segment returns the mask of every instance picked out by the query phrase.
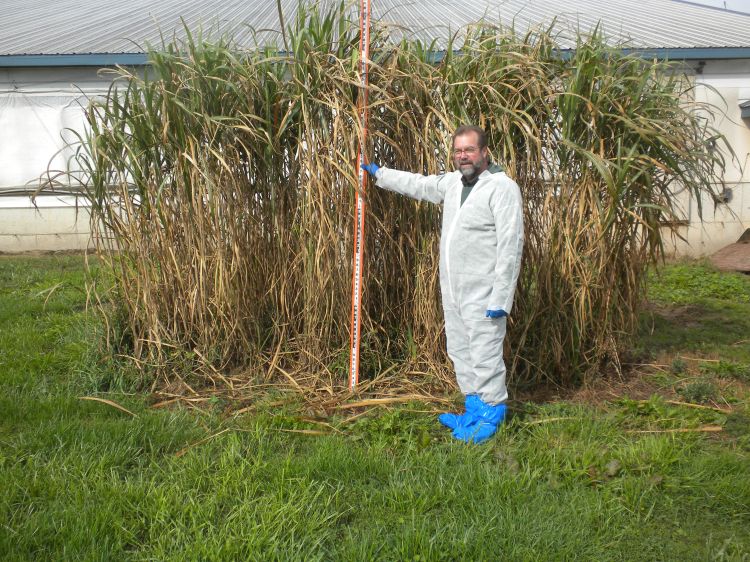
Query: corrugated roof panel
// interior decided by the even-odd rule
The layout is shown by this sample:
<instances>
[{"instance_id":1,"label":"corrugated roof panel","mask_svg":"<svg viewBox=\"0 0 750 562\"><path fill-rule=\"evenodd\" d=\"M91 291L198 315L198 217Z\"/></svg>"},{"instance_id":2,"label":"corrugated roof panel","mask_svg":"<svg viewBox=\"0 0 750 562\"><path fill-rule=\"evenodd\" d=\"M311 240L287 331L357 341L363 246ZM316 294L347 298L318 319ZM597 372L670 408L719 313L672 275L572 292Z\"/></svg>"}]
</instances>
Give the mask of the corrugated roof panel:
<instances>
[{"instance_id":1,"label":"corrugated roof panel","mask_svg":"<svg viewBox=\"0 0 750 562\"><path fill-rule=\"evenodd\" d=\"M428 42L437 37L442 47L450 34L463 26L480 20L509 27L513 26L521 32L547 24L557 17L564 46L572 47L575 29L592 30L600 20L607 36L614 43L628 42L630 47L649 49L750 47L750 15L690 4L677 0L537 0L454 0L372 0L373 17L403 32ZM242 46L254 47L253 30L277 30L260 34L264 41L274 41L280 45L279 20L275 2L267 0L132 0L127 3L114 3L110 0L91 0L85 4L74 0L6 0L0 18L0 55L115 53L143 52L146 44L159 45L162 34L168 41L174 36L185 37L181 17L191 31L200 28L232 33ZM288 24L296 18L297 0L282 0L284 18ZM356 8L352 7L350 16L356 20ZM323 4L333 4L335 0L321 0Z\"/></svg>"}]
</instances>

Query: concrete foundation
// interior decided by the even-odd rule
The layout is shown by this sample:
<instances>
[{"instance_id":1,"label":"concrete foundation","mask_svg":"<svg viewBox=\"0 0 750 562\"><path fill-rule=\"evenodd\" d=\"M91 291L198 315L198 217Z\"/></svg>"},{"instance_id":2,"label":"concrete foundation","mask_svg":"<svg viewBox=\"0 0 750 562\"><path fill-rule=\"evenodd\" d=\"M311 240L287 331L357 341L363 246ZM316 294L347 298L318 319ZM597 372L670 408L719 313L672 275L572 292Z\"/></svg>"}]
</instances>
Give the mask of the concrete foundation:
<instances>
[{"instance_id":1,"label":"concrete foundation","mask_svg":"<svg viewBox=\"0 0 750 562\"><path fill-rule=\"evenodd\" d=\"M0 252L9 253L83 250L93 249L88 208L82 204L82 200L75 197L44 196L36 198L36 208L29 197L0 197Z\"/></svg>"}]
</instances>

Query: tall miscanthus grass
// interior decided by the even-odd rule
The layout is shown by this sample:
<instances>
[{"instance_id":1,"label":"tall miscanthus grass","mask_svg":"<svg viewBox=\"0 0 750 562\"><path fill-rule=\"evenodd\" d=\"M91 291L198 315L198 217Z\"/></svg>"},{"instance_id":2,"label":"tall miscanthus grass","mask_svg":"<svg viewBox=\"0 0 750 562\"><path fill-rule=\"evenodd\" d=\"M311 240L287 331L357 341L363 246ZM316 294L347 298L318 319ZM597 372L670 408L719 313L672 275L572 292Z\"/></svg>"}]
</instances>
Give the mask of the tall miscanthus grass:
<instances>
[{"instance_id":1,"label":"tall miscanthus grass","mask_svg":"<svg viewBox=\"0 0 750 562\"><path fill-rule=\"evenodd\" d=\"M107 98L89 106L90 130L82 140L80 151L101 258L114 275L113 291L105 300L111 345L163 380L190 369L200 378L216 382L231 373L252 382L277 377L298 388L334 391L347 383L352 232L359 125L357 119L357 31L342 5L327 13L301 9L285 35L288 51L271 47L242 51L225 38L207 42L198 36L151 51L145 77L121 68ZM681 185L696 194L711 190L724 164L719 153L707 148L713 133L684 101L687 85L668 64L624 56L606 46L600 34L580 38L574 55L562 57L552 29L521 36L486 25L465 30L436 62L434 48L415 41L391 43L383 30L374 29L371 73L369 155L379 164L428 174L450 170L450 135L460 123L477 123L488 130L492 155L521 186L525 203L526 237L525 256L506 346L513 382L568 384L597 373L619 358L634 330L647 267L662 257L665 232L662 223L674 215L674 190ZM437 270L440 208L370 188L368 192L362 355L365 381L393 365L401 380L443 389L453 381L444 348Z\"/></svg>"}]
</instances>

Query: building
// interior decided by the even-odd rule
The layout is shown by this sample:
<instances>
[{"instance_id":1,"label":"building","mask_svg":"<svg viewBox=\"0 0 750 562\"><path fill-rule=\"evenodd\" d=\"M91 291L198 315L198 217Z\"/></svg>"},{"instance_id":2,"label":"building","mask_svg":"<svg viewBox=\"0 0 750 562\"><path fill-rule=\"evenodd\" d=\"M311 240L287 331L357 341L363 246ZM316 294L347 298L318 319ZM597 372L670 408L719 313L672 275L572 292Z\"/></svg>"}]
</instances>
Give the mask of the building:
<instances>
[{"instance_id":1,"label":"building","mask_svg":"<svg viewBox=\"0 0 750 562\"><path fill-rule=\"evenodd\" d=\"M83 199L76 196L76 186L60 176L59 194L39 196L33 204L28 195L36 190L47 171L68 170L72 152L66 142L85 130L82 108L90 97L104 94L111 83L105 68L117 65L145 65L145 45L160 45L163 38L184 37L185 30L207 29L231 34L240 46L253 46L255 39L280 44L280 19L276 2L253 0L210 0L175 3L140 0L120 4L96 0L83 4L69 0L16 0L0 14L0 24L5 31L0 40L0 252L81 249L90 245L88 219ZM700 5L682 0L608 0L505 0L465 2L373 0L373 18L393 25L394 33L407 28L420 38L444 41L457 27L483 19L522 31L544 25L556 18L564 47L572 47L577 29L586 32L600 23L608 39L644 56L684 61L685 72L696 82L696 98L726 109L717 126L727 136L736 155L723 178L726 190L722 201L703 201L703 223L698 218L696 202L684 197L684 222L679 228L686 241L676 241L672 250L679 255L706 255L736 240L750 223L750 14ZM293 20L298 0L281 0L282 16L287 22Z\"/></svg>"}]
</instances>

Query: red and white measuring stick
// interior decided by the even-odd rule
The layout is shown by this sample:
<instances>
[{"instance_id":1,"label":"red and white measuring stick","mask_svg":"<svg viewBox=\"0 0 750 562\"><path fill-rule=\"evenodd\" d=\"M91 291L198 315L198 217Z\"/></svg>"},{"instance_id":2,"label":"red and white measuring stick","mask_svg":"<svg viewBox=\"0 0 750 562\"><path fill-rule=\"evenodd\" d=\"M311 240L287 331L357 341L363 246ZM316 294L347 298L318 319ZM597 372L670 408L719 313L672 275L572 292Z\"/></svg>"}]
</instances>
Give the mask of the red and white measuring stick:
<instances>
[{"instance_id":1,"label":"red and white measuring stick","mask_svg":"<svg viewBox=\"0 0 750 562\"><path fill-rule=\"evenodd\" d=\"M360 0L359 20L360 24L360 55L359 59L360 91L358 107L361 132L357 164L358 180L358 185L354 226L354 244L352 290L350 364L349 385L350 389L354 389L358 383L359 374L361 327L361 307L362 297L365 212L365 205L364 196L366 181L366 173L361 167L365 162L364 158L366 145L367 127L367 105L368 71L370 33L370 0Z\"/></svg>"}]
</instances>

